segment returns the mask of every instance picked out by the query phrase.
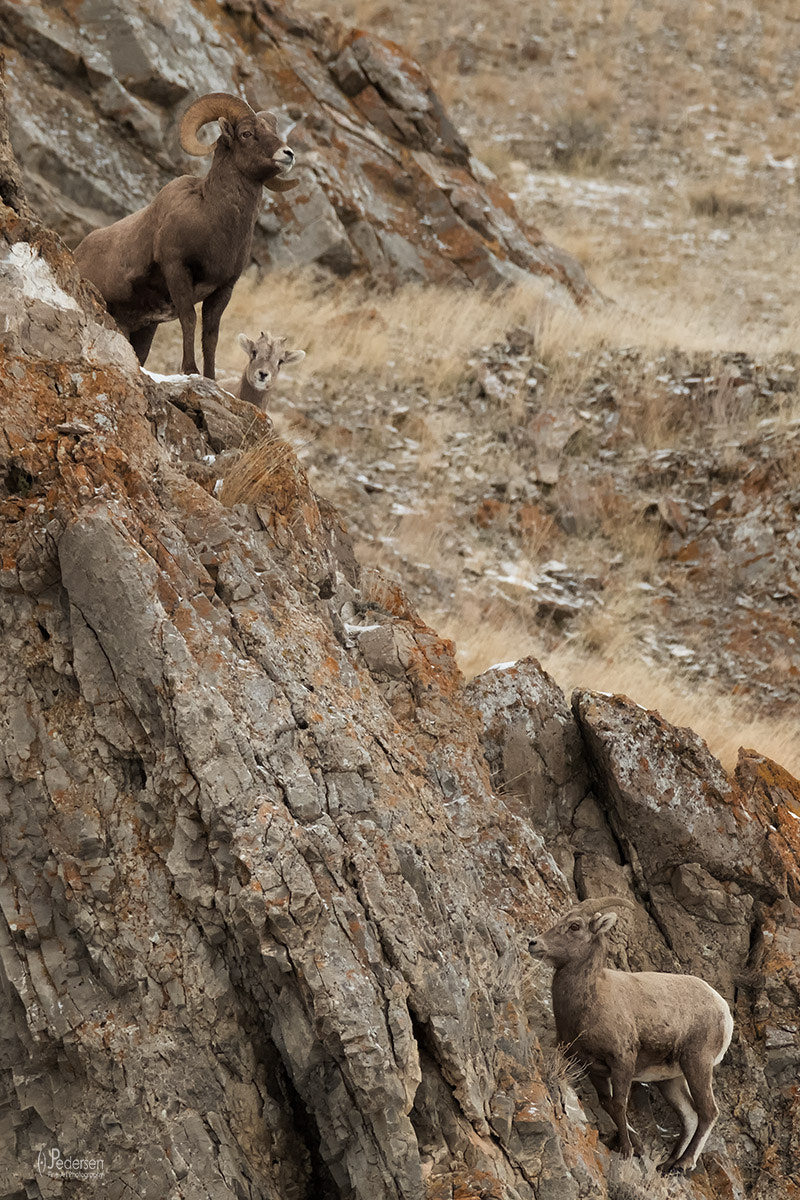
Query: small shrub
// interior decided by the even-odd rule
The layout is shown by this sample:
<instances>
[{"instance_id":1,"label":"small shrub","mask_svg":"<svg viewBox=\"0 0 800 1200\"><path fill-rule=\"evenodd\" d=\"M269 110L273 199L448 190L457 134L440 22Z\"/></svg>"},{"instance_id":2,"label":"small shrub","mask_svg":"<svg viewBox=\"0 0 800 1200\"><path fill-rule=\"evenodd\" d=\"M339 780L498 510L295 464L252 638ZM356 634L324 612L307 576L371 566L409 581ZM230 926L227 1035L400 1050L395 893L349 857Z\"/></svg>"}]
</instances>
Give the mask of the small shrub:
<instances>
[{"instance_id":1,"label":"small shrub","mask_svg":"<svg viewBox=\"0 0 800 1200\"><path fill-rule=\"evenodd\" d=\"M565 1088L574 1088L586 1071L572 1054L557 1044L551 1047L543 1047L542 1051L543 1065L543 1078L550 1094L557 1097Z\"/></svg>"},{"instance_id":2,"label":"small shrub","mask_svg":"<svg viewBox=\"0 0 800 1200\"><path fill-rule=\"evenodd\" d=\"M270 435L243 452L230 467L226 473L219 494L220 501L227 506L232 507L238 504L258 504L268 493L271 481L276 472L294 456L294 451L288 442Z\"/></svg>"},{"instance_id":3,"label":"small shrub","mask_svg":"<svg viewBox=\"0 0 800 1200\"><path fill-rule=\"evenodd\" d=\"M573 109L569 109L551 125L548 141L548 149L554 163L564 169L573 170L598 167L607 157L609 150L608 132L602 123L593 115Z\"/></svg>"}]
</instances>

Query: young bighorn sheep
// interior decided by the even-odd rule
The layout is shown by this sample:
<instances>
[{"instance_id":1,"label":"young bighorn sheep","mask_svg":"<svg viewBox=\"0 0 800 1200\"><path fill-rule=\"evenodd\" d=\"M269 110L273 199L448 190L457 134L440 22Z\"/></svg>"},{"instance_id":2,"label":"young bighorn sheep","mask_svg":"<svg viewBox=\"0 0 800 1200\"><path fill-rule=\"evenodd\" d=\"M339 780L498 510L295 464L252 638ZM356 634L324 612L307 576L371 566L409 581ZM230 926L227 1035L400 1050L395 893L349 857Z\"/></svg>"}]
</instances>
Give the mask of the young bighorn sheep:
<instances>
[{"instance_id":1,"label":"young bighorn sheep","mask_svg":"<svg viewBox=\"0 0 800 1200\"><path fill-rule=\"evenodd\" d=\"M132 345L142 365L146 361L157 325L178 317L183 333L182 373L198 373L195 355L196 304L202 300L202 345L205 376L215 379L215 356L220 319L235 284L247 262L263 187L280 193L296 186L296 181L284 179L294 163L294 153L278 135L276 116L268 112L256 112L236 95L212 92L195 101L185 112L180 129L181 146L189 154L200 156L215 152L211 167L203 180L186 174L166 184L147 207L87 235L73 253L80 272L102 293L109 310ZM204 145L196 138L200 127L219 120L220 133L216 144Z\"/></svg>"},{"instance_id":2,"label":"young bighorn sheep","mask_svg":"<svg viewBox=\"0 0 800 1200\"><path fill-rule=\"evenodd\" d=\"M681 1134L661 1171L693 1170L718 1114L712 1087L713 1067L721 1061L732 1038L733 1022L727 1002L707 983L695 976L653 972L628 972L606 968L605 933L617 922L617 913L608 909L633 906L618 896L587 900L570 911L548 931L530 940L530 953L556 967L552 983L552 1000L559 1042L586 1068L602 1105L617 1125L620 1151L627 1157L634 1152L626 1114L632 1082L654 1082L681 1120Z\"/></svg>"},{"instance_id":3,"label":"young bighorn sheep","mask_svg":"<svg viewBox=\"0 0 800 1200\"><path fill-rule=\"evenodd\" d=\"M265 411L269 394L282 366L301 360L306 356L303 350L286 350L286 337L273 338L270 333L262 331L257 341L253 341L243 333L239 333L238 342L248 356L248 361L243 372L237 391L238 397Z\"/></svg>"}]
</instances>

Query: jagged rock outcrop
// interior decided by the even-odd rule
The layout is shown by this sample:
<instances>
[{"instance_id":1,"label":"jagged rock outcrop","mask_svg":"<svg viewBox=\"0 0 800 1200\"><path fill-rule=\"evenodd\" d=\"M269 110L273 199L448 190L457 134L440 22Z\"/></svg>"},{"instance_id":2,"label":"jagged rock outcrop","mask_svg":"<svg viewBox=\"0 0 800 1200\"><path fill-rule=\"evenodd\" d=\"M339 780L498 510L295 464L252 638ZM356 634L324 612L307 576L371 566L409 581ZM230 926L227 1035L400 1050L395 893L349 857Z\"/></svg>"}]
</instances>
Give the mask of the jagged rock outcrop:
<instances>
[{"instance_id":1,"label":"jagged rock outcrop","mask_svg":"<svg viewBox=\"0 0 800 1200\"><path fill-rule=\"evenodd\" d=\"M69 273L69 256L12 211L3 208L2 264L16 309L3 334L0 455L2 707L0 908L2 912L1 1187L6 1194L55 1195L45 1155L104 1160L102 1180L65 1181L65 1194L288 1197L468 1195L490 1186L509 1200L540 1194L579 1196L594 1178L602 1194L600 1158L580 1128L570 1132L546 1091L521 1000L521 961L508 912L524 926L536 920L567 887L541 839L491 792L474 721L463 708L450 647L420 623L399 592L362 587L342 527L311 492L293 455L275 453L268 417L248 412L252 442L242 447L241 407L210 384L157 382L140 372L124 339L104 327ZM248 505L224 506L186 471L225 449L262 455L264 470Z\"/></svg>"},{"instance_id":2,"label":"jagged rock outcrop","mask_svg":"<svg viewBox=\"0 0 800 1200\"><path fill-rule=\"evenodd\" d=\"M731 1003L736 1023L733 1046L717 1075L722 1116L704 1159L707 1175L699 1185L714 1194L767 1197L796 1194L799 1187L797 1070L800 1060L797 1014L800 1003L800 784L775 764L751 751L742 751L735 778L729 777L692 730L678 729L624 697L578 691L573 698L572 714L554 683L533 659L486 673L471 683L467 693L483 714L485 751L495 789L514 797L517 812L529 811L537 828L547 828L561 851L559 862L573 875L578 895L608 893L627 895L638 904L634 915L625 917L625 944L619 944L620 965L636 970L670 970L696 973L717 987Z\"/></svg>"},{"instance_id":3,"label":"jagged rock outcrop","mask_svg":"<svg viewBox=\"0 0 800 1200\"><path fill-rule=\"evenodd\" d=\"M239 91L256 106L277 112L299 157L297 191L264 207L257 229L255 257L263 265L322 264L340 275L367 271L371 279L486 282L492 284L540 274L563 296L584 299L594 293L577 263L519 220L508 197L474 159L449 120L425 73L398 46L359 30L341 30L290 5L269 0L229 0L214 6L195 0L135 3L130 0L87 0L68 6L0 0L0 40L7 48L11 134L32 205L72 246L89 230L143 206L178 171L205 170L181 152L177 140L178 120L189 99L205 91Z\"/></svg>"},{"instance_id":4,"label":"jagged rock outcrop","mask_svg":"<svg viewBox=\"0 0 800 1200\"><path fill-rule=\"evenodd\" d=\"M0 1193L9 1196L397 1200L643 1200L653 1189L622 1177L567 1085L548 1068L546 986L529 1002L525 938L579 893L612 883L638 901L626 961L692 969L721 983L736 1006L737 1039L718 1076L723 1114L698 1176L670 1185L673 1196L775 1200L798 1193L798 902L800 790L792 778L750 752L731 782L696 739L623 699L581 694L573 711L533 661L490 673L465 692L449 645L421 622L398 587L359 569L338 516L314 494L290 449L275 439L270 421L206 381L149 377L78 278L67 250L16 206L0 206L2 295L0 390ZM684 838L676 811L685 802L693 838Z\"/></svg>"}]
</instances>

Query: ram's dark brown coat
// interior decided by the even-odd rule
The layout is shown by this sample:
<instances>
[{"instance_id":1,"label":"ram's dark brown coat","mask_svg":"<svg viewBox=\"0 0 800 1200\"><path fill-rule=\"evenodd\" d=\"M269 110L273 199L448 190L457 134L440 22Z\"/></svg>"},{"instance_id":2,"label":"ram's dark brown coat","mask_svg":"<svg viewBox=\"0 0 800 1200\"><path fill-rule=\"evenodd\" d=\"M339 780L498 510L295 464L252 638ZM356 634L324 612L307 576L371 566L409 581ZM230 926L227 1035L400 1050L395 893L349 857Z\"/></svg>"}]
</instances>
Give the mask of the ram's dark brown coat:
<instances>
[{"instance_id":1,"label":"ram's dark brown coat","mask_svg":"<svg viewBox=\"0 0 800 1200\"><path fill-rule=\"evenodd\" d=\"M179 318L183 336L182 373L198 373L195 354L196 303L202 302L202 343L204 374L213 380L220 318L231 297L234 285L249 260L252 237L263 187L280 192L296 185L283 177L293 165L294 154L278 135L274 114L253 111L242 99L226 93L210 93L191 104L181 124L181 145L190 154L203 155L215 150L211 168L203 180L186 174L166 185L148 206L107 227L91 232L74 251L80 272L100 290L112 316L129 339L142 365L146 361L158 324ZM215 147L198 142L197 131L212 120L219 120L220 134Z\"/></svg>"}]
</instances>

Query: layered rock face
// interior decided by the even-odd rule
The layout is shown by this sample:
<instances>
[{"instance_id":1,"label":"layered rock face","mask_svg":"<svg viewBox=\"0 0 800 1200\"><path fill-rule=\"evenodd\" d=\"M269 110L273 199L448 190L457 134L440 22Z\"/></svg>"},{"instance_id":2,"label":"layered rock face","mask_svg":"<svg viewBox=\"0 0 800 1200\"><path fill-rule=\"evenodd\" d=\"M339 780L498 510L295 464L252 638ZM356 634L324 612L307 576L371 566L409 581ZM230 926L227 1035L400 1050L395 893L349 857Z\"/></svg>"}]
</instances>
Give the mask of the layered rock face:
<instances>
[{"instance_id":1,"label":"layered rock face","mask_svg":"<svg viewBox=\"0 0 800 1200\"><path fill-rule=\"evenodd\" d=\"M593 292L578 264L519 221L510 200L475 159L448 119L425 73L396 45L360 31L344 31L282 3L253 0L138 2L131 0L87 0L64 6L3 0L0 4L0 40L6 44L11 131L30 197L40 215L73 246L90 228L113 221L146 204L176 173L205 170L179 150L176 127L189 100L206 91L233 91L245 96L255 108L275 111L299 158L297 190L265 207L258 226L254 256L264 265L291 266L317 263L343 275L362 272L390 284L405 280L501 283L539 275L564 297L586 298Z\"/></svg>"},{"instance_id":2,"label":"layered rock face","mask_svg":"<svg viewBox=\"0 0 800 1200\"><path fill-rule=\"evenodd\" d=\"M359 568L337 514L313 493L289 448L275 439L268 419L207 382L150 378L78 279L67 250L23 210L12 162L0 164L0 282L3 309L0 397L0 1193L12 1197L161 1197L313 1200L569 1200L656 1196L657 1182L622 1172L595 1132L608 1127L553 1068L546 970L527 980L526 940L578 896L614 890L637 904L614 951L625 966L695 971L722 989L734 1008L738 1028L728 1059L716 1070L721 1117L696 1176L670 1184L670 1195L771 1200L800 1194L800 1101L797 1088L800 921L800 785L751 751L729 779L695 736L619 697L578 694L572 708L533 660L491 671L465 689L447 644L421 622L398 588ZM644 1106L634 1116L657 1149L666 1143Z\"/></svg>"}]
</instances>

